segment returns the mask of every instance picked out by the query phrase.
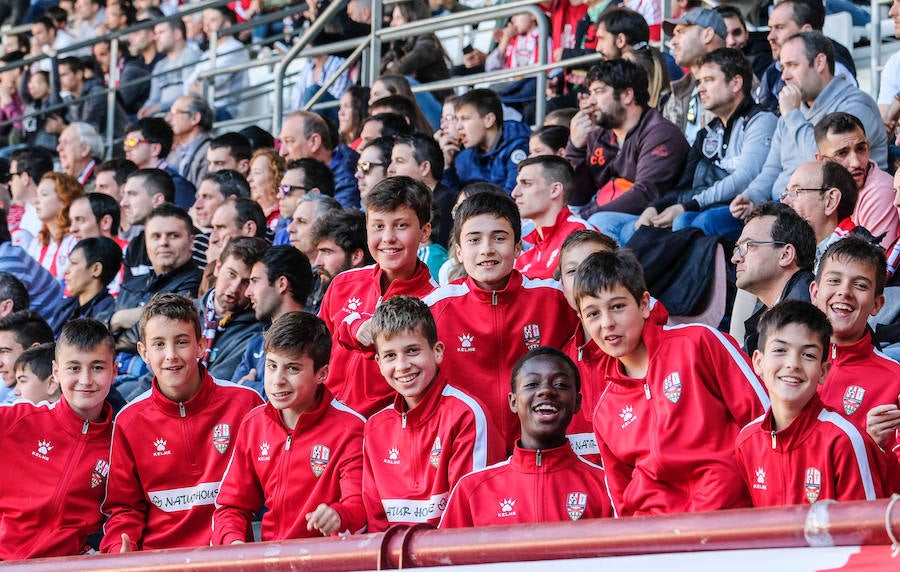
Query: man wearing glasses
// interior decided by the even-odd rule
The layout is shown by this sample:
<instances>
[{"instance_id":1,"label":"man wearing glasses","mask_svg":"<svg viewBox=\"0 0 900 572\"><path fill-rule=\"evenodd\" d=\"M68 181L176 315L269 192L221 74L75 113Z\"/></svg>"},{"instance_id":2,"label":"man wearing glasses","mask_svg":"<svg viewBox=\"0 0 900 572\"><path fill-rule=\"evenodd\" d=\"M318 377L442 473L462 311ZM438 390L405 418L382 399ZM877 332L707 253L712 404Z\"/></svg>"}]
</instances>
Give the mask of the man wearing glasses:
<instances>
[{"instance_id":1,"label":"man wearing glasses","mask_svg":"<svg viewBox=\"0 0 900 572\"><path fill-rule=\"evenodd\" d=\"M173 129L163 118L150 117L137 120L126 128L126 134L123 144L125 157L136 164L139 169L147 169L152 168L164 170L171 176L175 185L175 204L185 209L189 209L194 202L196 189L194 185L168 165L166 157L170 154L173 142Z\"/></svg>"},{"instance_id":2,"label":"man wearing glasses","mask_svg":"<svg viewBox=\"0 0 900 572\"><path fill-rule=\"evenodd\" d=\"M811 226L789 206L779 203L766 202L756 207L750 214L733 251L731 262L736 265L736 286L758 297L758 301L751 316L745 322L745 335L743 349L750 355L757 349L758 339L757 325L763 312L782 300L792 299L810 301L809 286L814 278L812 270L815 258L816 245L815 236Z\"/></svg>"},{"instance_id":3,"label":"man wearing glasses","mask_svg":"<svg viewBox=\"0 0 900 572\"><path fill-rule=\"evenodd\" d=\"M309 158L303 158L289 161L277 192L281 217L277 224L274 245L290 244L290 237L286 227L291 221L299 199L308 193L316 192L333 197L335 192L335 180L332 172L327 165L315 159Z\"/></svg>"}]
</instances>

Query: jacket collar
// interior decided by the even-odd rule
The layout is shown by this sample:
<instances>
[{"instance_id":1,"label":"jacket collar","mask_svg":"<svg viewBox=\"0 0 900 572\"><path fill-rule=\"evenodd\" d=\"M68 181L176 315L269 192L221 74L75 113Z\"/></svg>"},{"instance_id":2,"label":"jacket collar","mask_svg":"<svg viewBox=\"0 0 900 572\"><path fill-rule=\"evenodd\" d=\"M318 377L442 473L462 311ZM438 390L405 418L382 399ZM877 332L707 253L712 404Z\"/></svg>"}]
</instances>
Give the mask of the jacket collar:
<instances>
[{"instance_id":1,"label":"jacket collar","mask_svg":"<svg viewBox=\"0 0 900 572\"><path fill-rule=\"evenodd\" d=\"M517 270L513 269L509 277L506 287L500 290L486 290L479 288L471 277L465 278L465 283L470 292L479 302L496 305L502 302L504 303L513 301L517 296L522 287L523 281L523 275Z\"/></svg>"},{"instance_id":2,"label":"jacket collar","mask_svg":"<svg viewBox=\"0 0 900 572\"><path fill-rule=\"evenodd\" d=\"M556 448L532 450L522 448L520 442L517 442L510 460L510 464L517 472L526 473L549 472L568 469L576 456L568 440L562 445Z\"/></svg>"},{"instance_id":3,"label":"jacket collar","mask_svg":"<svg viewBox=\"0 0 900 572\"><path fill-rule=\"evenodd\" d=\"M825 406L816 392L797 417L788 427L772 432L774 418L771 407L766 413L761 426L761 430L772 434L772 449L777 451L786 452L799 448L808 436L810 427L816 423L818 415Z\"/></svg>"},{"instance_id":4,"label":"jacket collar","mask_svg":"<svg viewBox=\"0 0 900 572\"><path fill-rule=\"evenodd\" d=\"M75 412L67 402L63 395L53 406L53 414L58 421L60 427L72 436L85 435L93 436L105 431L110 431L114 416L111 405L108 401L104 401L100 421L87 421Z\"/></svg>"},{"instance_id":5,"label":"jacket collar","mask_svg":"<svg viewBox=\"0 0 900 572\"><path fill-rule=\"evenodd\" d=\"M442 394L444 388L447 384L447 380L439 370L433 381L425 391L423 398L417 406L413 410L408 410L404 398L399 394L395 395L392 408L398 415L403 416L405 413L405 425L417 427L422 425L429 421L436 413L437 406Z\"/></svg>"},{"instance_id":6,"label":"jacket collar","mask_svg":"<svg viewBox=\"0 0 900 572\"><path fill-rule=\"evenodd\" d=\"M386 291L381 294L381 299L385 299L392 296L401 295L414 292L426 284L433 281L430 273L426 265L417 259L415 269L412 277L407 280L393 280L389 285ZM379 264L375 264L372 268L374 283L379 285L383 271Z\"/></svg>"},{"instance_id":7,"label":"jacket collar","mask_svg":"<svg viewBox=\"0 0 900 572\"><path fill-rule=\"evenodd\" d=\"M185 417L193 415L202 411L211 400L216 384L204 366L200 365L200 372L201 380L199 389L192 397L185 401L181 402L176 402L171 400L164 395L160 389L157 378L154 376L152 383L151 398L154 404L166 414L173 417Z\"/></svg>"},{"instance_id":8,"label":"jacket collar","mask_svg":"<svg viewBox=\"0 0 900 572\"><path fill-rule=\"evenodd\" d=\"M573 214L567 206L563 206L562 210L558 213L554 221L550 225L542 227L539 229L536 228L525 237L522 238L531 244L536 245L549 241L557 230L562 230L565 221Z\"/></svg>"},{"instance_id":9,"label":"jacket collar","mask_svg":"<svg viewBox=\"0 0 900 572\"><path fill-rule=\"evenodd\" d=\"M867 327L865 332L861 339L856 342L849 344L842 344L830 343L830 354L829 358L832 363L832 367L845 365L857 361L861 361L871 356L874 351L871 332Z\"/></svg>"}]
</instances>

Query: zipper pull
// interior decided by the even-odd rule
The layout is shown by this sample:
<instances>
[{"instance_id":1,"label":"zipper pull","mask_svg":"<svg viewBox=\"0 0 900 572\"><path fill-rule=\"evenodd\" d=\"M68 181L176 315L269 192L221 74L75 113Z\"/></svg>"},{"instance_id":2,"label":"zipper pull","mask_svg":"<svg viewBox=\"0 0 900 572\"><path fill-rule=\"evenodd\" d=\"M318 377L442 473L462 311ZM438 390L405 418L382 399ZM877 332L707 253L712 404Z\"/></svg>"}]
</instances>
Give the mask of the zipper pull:
<instances>
[{"instance_id":1,"label":"zipper pull","mask_svg":"<svg viewBox=\"0 0 900 572\"><path fill-rule=\"evenodd\" d=\"M88 433L88 431L90 422L86 420L85 420L83 424L82 433L81 431L82 435L84 435Z\"/></svg>"},{"instance_id":2,"label":"zipper pull","mask_svg":"<svg viewBox=\"0 0 900 572\"><path fill-rule=\"evenodd\" d=\"M836 359L836 355L837 345L836 343L832 343L831 359L833 360Z\"/></svg>"},{"instance_id":3,"label":"zipper pull","mask_svg":"<svg viewBox=\"0 0 900 572\"><path fill-rule=\"evenodd\" d=\"M179 402L179 409L180 415L182 418L186 417L186 413L185 408L183 402Z\"/></svg>"},{"instance_id":4,"label":"zipper pull","mask_svg":"<svg viewBox=\"0 0 900 572\"><path fill-rule=\"evenodd\" d=\"M401 418L401 428L406 428L407 422L407 413L403 411Z\"/></svg>"},{"instance_id":5,"label":"zipper pull","mask_svg":"<svg viewBox=\"0 0 900 572\"><path fill-rule=\"evenodd\" d=\"M645 380L644 385L644 391L646 399L649 400L651 399L651 394L649 386Z\"/></svg>"},{"instance_id":6,"label":"zipper pull","mask_svg":"<svg viewBox=\"0 0 900 572\"><path fill-rule=\"evenodd\" d=\"M292 439L292 435L288 435L287 438L286 442L285 451L289 451L291 446Z\"/></svg>"},{"instance_id":7,"label":"zipper pull","mask_svg":"<svg viewBox=\"0 0 900 572\"><path fill-rule=\"evenodd\" d=\"M581 347L578 348L577 361L582 361L583 352L583 348Z\"/></svg>"},{"instance_id":8,"label":"zipper pull","mask_svg":"<svg viewBox=\"0 0 900 572\"><path fill-rule=\"evenodd\" d=\"M496 291L492 291L492 304L493 306L497 306L498 304L498 298L497 293Z\"/></svg>"},{"instance_id":9,"label":"zipper pull","mask_svg":"<svg viewBox=\"0 0 900 572\"><path fill-rule=\"evenodd\" d=\"M540 467L542 464L542 452L539 448L536 452L536 466Z\"/></svg>"},{"instance_id":10,"label":"zipper pull","mask_svg":"<svg viewBox=\"0 0 900 572\"><path fill-rule=\"evenodd\" d=\"M777 447L777 442L776 433L773 429L773 431L771 431L771 440L772 448L774 451Z\"/></svg>"}]
</instances>

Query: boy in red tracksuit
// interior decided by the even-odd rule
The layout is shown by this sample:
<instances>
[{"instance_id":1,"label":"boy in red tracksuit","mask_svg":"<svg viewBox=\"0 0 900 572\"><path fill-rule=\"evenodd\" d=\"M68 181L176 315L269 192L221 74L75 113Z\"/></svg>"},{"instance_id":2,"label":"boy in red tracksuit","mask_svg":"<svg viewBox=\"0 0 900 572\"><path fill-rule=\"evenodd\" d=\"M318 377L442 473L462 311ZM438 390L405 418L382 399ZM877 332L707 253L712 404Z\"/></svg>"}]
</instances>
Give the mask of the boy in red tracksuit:
<instances>
[{"instance_id":1,"label":"boy in red tracksuit","mask_svg":"<svg viewBox=\"0 0 900 572\"><path fill-rule=\"evenodd\" d=\"M55 404L36 405L23 401L0 407L0 444L4 457L0 482L0 560L77 555L87 551L87 538L100 530L102 519L99 509L109 466L109 447L112 429L112 407L105 401L116 373L114 342L104 325L92 319L76 319L64 325L57 342L53 371L63 395Z\"/></svg>"},{"instance_id":2,"label":"boy in red tracksuit","mask_svg":"<svg viewBox=\"0 0 900 572\"><path fill-rule=\"evenodd\" d=\"M393 404L370 417L365 426L363 462L363 496L370 533L382 531L392 525L423 523L438 525L451 489L462 476L501 459L504 452L497 430L478 400L448 383L445 374L438 369L444 355L444 345L438 341L434 319L425 303L415 297L399 296L385 301L376 311L371 321L371 328L376 347L376 361L385 380L396 392Z\"/></svg>"},{"instance_id":3,"label":"boy in red tracksuit","mask_svg":"<svg viewBox=\"0 0 900 572\"><path fill-rule=\"evenodd\" d=\"M552 278L558 268L560 249L565 239L575 231L594 229L591 225L571 212L567 205L574 188L574 172L571 165L565 158L554 155L537 155L525 159L518 164L517 184L511 195L516 202L521 217L533 221L535 229L522 239L533 247L517 256L514 267L530 278L543 279Z\"/></svg>"},{"instance_id":4,"label":"boy in red tracksuit","mask_svg":"<svg viewBox=\"0 0 900 572\"><path fill-rule=\"evenodd\" d=\"M732 338L712 328L699 325L665 327L650 319L650 301L639 262L628 250L592 253L578 268L575 280L575 298L585 330L606 356L601 369L605 384L593 413L593 424L615 506L620 516L703 511L750 506L750 498L738 473L733 444L741 427L762 414L769 404L765 389Z\"/></svg>"},{"instance_id":5,"label":"boy in red tracksuit","mask_svg":"<svg viewBox=\"0 0 900 572\"><path fill-rule=\"evenodd\" d=\"M431 232L431 191L421 183L408 177L398 176L383 180L365 197L367 243L377 264L343 272L333 279L324 297L319 314L333 336L330 370L326 385L331 393L345 404L367 417L389 404L393 393L380 374L373 358L373 348L369 320L379 304L393 296L406 295L423 298L438 287L426 265L417 258L417 247L427 240Z\"/></svg>"},{"instance_id":6,"label":"boy in red tracksuit","mask_svg":"<svg viewBox=\"0 0 900 572\"><path fill-rule=\"evenodd\" d=\"M825 382L819 388L819 395L826 405L840 412L862 432L867 432L867 416L871 411L872 425L871 436L883 449L890 450L896 443L896 430L900 423L900 416L896 416L898 397L900 393L900 365L875 349L867 322L868 317L876 315L884 304L884 289L886 278L886 262L883 250L858 237L850 236L834 243L827 249L818 266L816 279L810 286L811 302L824 312L833 328L828 357L831 363L831 370Z\"/></svg>"},{"instance_id":7,"label":"boy in red tracksuit","mask_svg":"<svg viewBox=\"0 0 900 572\"><path fill-rule=\"evenodd\" d=\"M759 323L759 346L752 358L755 371L762 377L769 392L771 407L764 416L744 427L736 441L736 454L741 473L756 507L810 504L823 499L842 501L875 499L889 494L883 487L884 456L871 439L833 409L823 404L816 390L825 382L829 370L828 349L832 328L823 312L806 302L790 300L777 304L763 315Z\"/></svg>"},{"instance_id":8,"label":"boy in red tracksuit","mask_svg":"<svg viewBox=\"0 0 900 572\"><path fill-rule=\"evenodd\" d=\"M254 390L212 378L197 361L204 352L199 315L192 301L176 294L161 294L152 298L142 311L138 352L154 373L151 389L122 409L115 419L110 457L110 469L103 509L108 518L100 548L104 552L115 552L209 545L211 536L210 526L216 495L233 448L232 444L245 414L263 402Z\"/></svg>"},{"instance_id":9,"label":"boy in red tracksuit","mask_svg":"<svg viewBox=\"0 0 900 572\"><path fill-rule=\"evenodd\" d=\"M581 405L580 378L577 367L566 355L554 348L542 347L530 351L518 361L513 370L509 406L521 421L521 435L511 459L464 476L453 490L440 524L440 528L539 523L615 516L602 468L587 461L575 454L566 436L566 427Z\"/></svg>"},{"instance_id":10,"label":"boy in red tracksuit","mask_svg":"<svg viewBox=\"0 0 900 572\"><path fill-rule=\"evenodd\" d=\"M328 372L331 337L323 322L312 314L297 311L284 314L275 321L265 335L266 364L264 381L269 403L253 410L245 417L217 498L212 525L212 544L229 544L252 541L251 524L254 515L265 505L269 509L263 516L261 534L262 541L327 536L341 532L356 533L365 530L365 512L362 501L362 446L364 418L333 398L323 384Z\"/></svg>"},{"instance_id":11,"label":"boy in red tracksuit","mask_svg":"<svg viewBox=\"0 0 900 572\"><path fill-rule=\"evenodd\" d=\"M454 229L458 257L463 261L468 277L441 288L425 299L431 308L440 336L447 350L444 355L446 372L456 385L482 402L501 432L508 452L512 450L519 430L518 421L508 407L508 380L514 363L529 350L543 345L561 347L578 321L575 314L568 306L558 283L551 280L530 280L512 267L519 252L521 223L516 205L509 197L488 193L478 193L465 200L456 211Z\"/></svg>"}]
</instances>

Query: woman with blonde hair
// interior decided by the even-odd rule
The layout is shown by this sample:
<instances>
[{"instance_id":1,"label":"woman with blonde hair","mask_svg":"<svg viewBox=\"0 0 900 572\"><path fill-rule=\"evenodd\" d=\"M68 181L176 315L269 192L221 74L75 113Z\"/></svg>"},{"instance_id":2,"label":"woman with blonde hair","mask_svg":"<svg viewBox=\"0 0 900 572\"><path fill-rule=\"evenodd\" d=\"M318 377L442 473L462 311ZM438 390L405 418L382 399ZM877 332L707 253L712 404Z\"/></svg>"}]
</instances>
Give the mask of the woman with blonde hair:
<instances>
[{"instance_id":1,"label":"woman with blonde hair","mask_svg":"<svg viewBox=\"0 0 900 572\"><path fill-rule=\"evenodd\" d=\"M69 260L69 254L77 242L76 238L69 233L70 227L69 209L74 200L84 195L84 187L73 177L64 173L48 172L42 178L37 188L35 206L36 213L43 227L29 245L27 252L55 277L61 280Z\"/></svg>"},{"instance_id":2,"label":"woman with blonde hair","mask_svg":"<svg viewBox=\"0 0 900 572\"><path fill-rule=\"evenodd\" d=\"M284 174L286 167L285 159L280 156L276 150L271 148L264 148L256 151L251 157L249 174L247 179L250 189L250 198L259 204L265 214L268 228L274 231L280 216L278 196L278 187Z\"/></svg>"}]
</instances>

